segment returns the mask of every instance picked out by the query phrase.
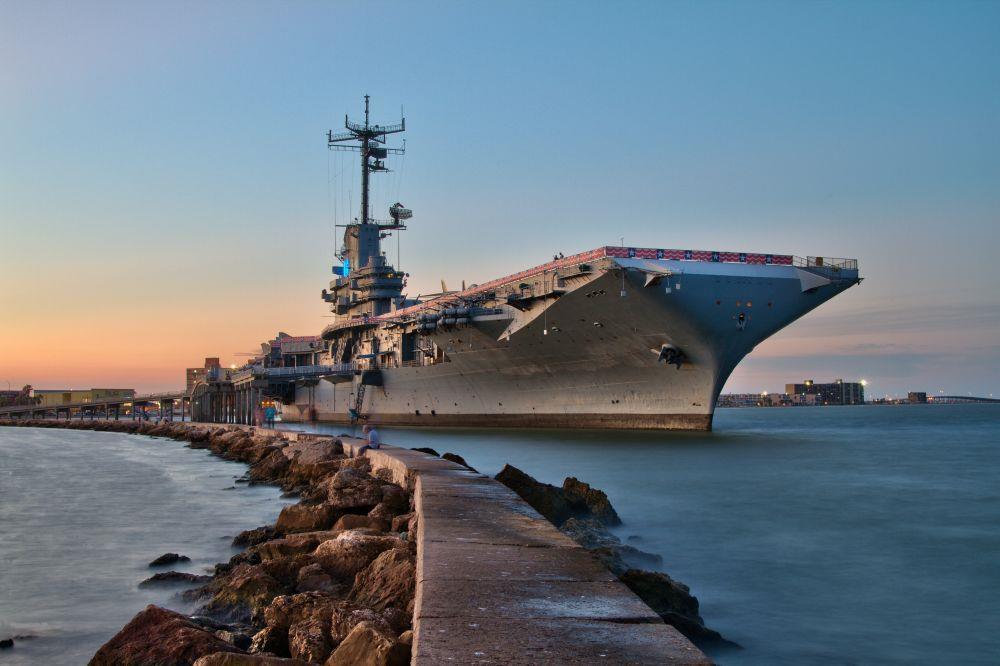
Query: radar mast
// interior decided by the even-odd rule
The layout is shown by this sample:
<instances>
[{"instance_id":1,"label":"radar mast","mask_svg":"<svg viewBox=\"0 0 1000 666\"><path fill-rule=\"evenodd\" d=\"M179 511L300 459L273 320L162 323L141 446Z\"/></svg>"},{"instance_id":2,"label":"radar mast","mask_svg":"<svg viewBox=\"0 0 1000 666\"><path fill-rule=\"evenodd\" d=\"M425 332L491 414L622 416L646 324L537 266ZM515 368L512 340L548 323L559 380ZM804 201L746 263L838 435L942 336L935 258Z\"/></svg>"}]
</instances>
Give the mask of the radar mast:
<instances>
[{"instance_id":1,"label":"radar mast","mask_svg":"<svg viewBox=\"0 0 1000 666\"><path fill-rule=\"evenodd\" d=\"M342 276L330 282L330 293L323 291L323 299L331 303L331 312L351 319L361 316L378 316L389 311L402 300L402 289L405 284L404 275L388 264L381 251L381 241L387 230L405 230L405 221L412 217L412 211L398 202L389 209L390 220L380 220L370 217L369 177L372 173L390 172L384 161L390 155L401 155L405 153L405 143L400 147L386 146L388 136L405 132L405 118L392 125L370 124L370 97L364 95L365 115L363 123L351 121L345 113L344 131L335 133L331 130L326 134L329 150L358 152L361 158L361 207L359 217L346 225L344 235L343 266L334 268L334 273Z\"/></svg>"}]
</instances>

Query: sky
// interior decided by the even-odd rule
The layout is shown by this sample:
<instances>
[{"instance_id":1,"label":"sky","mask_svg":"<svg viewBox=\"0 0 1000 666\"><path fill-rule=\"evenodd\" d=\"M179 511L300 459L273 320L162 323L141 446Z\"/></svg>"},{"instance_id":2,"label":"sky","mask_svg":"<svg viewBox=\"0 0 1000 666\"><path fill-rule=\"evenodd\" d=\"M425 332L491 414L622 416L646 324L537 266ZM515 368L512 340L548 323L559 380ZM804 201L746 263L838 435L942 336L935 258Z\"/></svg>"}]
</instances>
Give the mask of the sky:
<instances>
[{"instance_id":1,"label":"sky","mask_svg":"<svg viewBox=\"0 0 1000 666\"><path fill-rule=\"evenodd\" d=\"M1000 3L974 2L231 2L0 2L0 388L121 386L154 391L183 386L183 369L213 355L237 364L279 330L298 335L319 333L330 315L321 299L339 243L333 225L357 214L358 196L352 157L326 150L325 132L362 113L362 95L371 94L374 121L407 119L406 156L392 160L393 174L373 177L376 213L398 199L415 212L398 246L400 267L410 273L409 295L491 279L567 254L610 244L857 257L865 281L764 342L736 369L725 391L777 391L797 380L867 379L871 396L913 391L1000 394Z\"/></svg>"}]
</instances>

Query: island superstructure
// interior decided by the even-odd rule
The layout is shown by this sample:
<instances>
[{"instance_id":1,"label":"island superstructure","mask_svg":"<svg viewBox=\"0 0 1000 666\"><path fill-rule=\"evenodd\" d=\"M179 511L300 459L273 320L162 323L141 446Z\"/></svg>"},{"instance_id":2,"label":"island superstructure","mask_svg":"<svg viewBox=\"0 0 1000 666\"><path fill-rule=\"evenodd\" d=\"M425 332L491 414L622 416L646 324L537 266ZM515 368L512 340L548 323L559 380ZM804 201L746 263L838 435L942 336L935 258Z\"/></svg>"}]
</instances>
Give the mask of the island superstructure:
<instances>
[{"instance_id":1,"label":"island superstructure","mask_svg":"<svg viewBox=\"0 0 1000 666\"><path fill-rule=\"evenodd\" d=\"M405 425L661 429L710 429L717 396L734 368L757 344L842 291L860 282L856 260L741 252L607 246L564 257L471 287L413 299L404 295L407 275L390 264L380 245L388 233L403 231L413 212L397 202L384 220L371 217L367 184L370 176L387 170L385 159L404 150L387 146L390 136L405 131L405 119L393 125L371 125L367 95L364 123L345 120L345 132L327 134L331 149L358 151L361 158L361 209L358 217L345 226L334 278L322 294L335 318L322 332L322 364L331 369L318 381L302 382L282 407L282 419Z\"/></svg>"}]
</instances>

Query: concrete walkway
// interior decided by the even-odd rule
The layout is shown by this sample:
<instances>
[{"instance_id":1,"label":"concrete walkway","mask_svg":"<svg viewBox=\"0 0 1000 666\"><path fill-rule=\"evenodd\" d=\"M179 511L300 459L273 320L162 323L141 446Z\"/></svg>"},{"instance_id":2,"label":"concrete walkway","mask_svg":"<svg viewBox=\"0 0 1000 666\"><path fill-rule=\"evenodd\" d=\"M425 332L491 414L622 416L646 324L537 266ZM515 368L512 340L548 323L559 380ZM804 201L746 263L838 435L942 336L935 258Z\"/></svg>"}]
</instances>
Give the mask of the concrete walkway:
<instances>
[{"instance_id":1,"label":"concrete walkway","mask_svg":"<svg viewBox=\"0 0 1000 666\"><path fill-rule=\"evenodd\" d=\"M413 490L419 519L413 664L467 663L498 664L581 663L636 664L711 664L695 646L660 618L586 550L562 533L507 487L490 478L440 458L385 445L379 450L366 452L375 470L388 470L395 482ZM355 455L363 441L341 437L346 454Z\"/></svg>"}]
</instances>

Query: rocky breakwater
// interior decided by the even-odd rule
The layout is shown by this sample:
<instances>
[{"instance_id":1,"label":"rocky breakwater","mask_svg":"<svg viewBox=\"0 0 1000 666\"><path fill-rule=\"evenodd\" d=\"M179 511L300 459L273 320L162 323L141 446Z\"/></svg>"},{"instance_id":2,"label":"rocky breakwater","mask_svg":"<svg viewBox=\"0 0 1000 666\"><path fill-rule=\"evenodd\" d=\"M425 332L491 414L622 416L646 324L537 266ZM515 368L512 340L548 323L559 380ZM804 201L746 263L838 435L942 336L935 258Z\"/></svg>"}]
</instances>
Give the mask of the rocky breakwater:
<instances>
[{"instance_id":1,"label":"rocky breakwater","mask_svg":"<svg viewBox=\"0 0 1000 666\"><path fill-rule=\"evenodd\" d=\"M366 458L346 458L337 438L278 433L236 426L100 421L16 421L16 425L123 432L186 440L192 448L207 448L219 456L249 464L248 482L275 484L302 500L283 509L275 524L249 530L236 537L234 544L247 547L228 562L219 564L208 583L184 593L185 598L198 603L201 609L192 617L154 606L146 607L92 657L91 665L194 664L201 666L255 664L400 665L409 663L415 586L415 520L412 492L392 483L384 472L373 473Z\"/></svg>"},{"instance_id":2,"label":"rocky breakwater","mask_svg":"<svg viewBox=\"0 0 1000 666\"><path fill-rule=\"evenodd\" d=\"M563 532L595 555L627 586L666 622L701 648L739 647L706 626L699 613L699 602L690 592L689 587L673 579L665 573L643 568L662 566L662 558L624 543L608 529L622 522L605 493L571 477L565 479L562 487L542 483L515 467L507 464L495 478L511 489Z\"/></svg>"}]
</instances>

